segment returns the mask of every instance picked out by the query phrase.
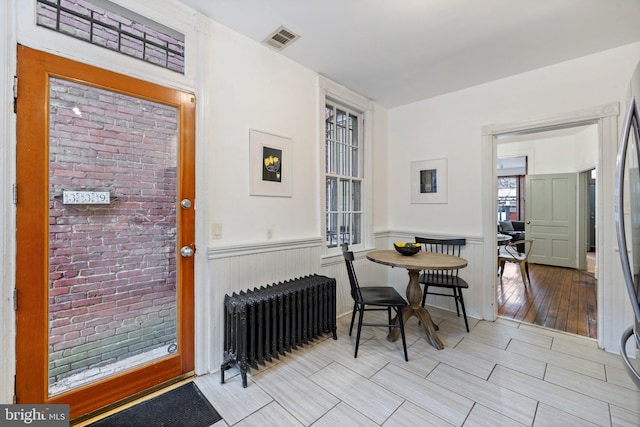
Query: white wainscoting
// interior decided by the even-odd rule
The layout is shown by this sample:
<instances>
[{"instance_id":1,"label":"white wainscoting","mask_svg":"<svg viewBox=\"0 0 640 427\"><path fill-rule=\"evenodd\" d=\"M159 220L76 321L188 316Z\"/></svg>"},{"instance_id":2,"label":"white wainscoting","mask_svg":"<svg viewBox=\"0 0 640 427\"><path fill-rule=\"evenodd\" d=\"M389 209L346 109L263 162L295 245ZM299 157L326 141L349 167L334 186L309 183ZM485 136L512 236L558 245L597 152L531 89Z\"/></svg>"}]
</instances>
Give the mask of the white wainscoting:
<instances>
[{"instance_id":1,"label":"white wainscoting","mask_svg":"<svg viewBox=\"0 0 640 427\"><path fill-rule=\"evenodd\" d=\"M320 265L323 241L319 238L228 246L219 248L211 247L207 249L207 265L204 277L196 279L196 373L201 374L218 371L223 359L224 295L286 280L313 274L321 274Z\"/></svg>"},{"instance_id":2,"label":"white wainscoting","mask_svg":"<svg viewBox=\"0 0 640 427\"><path fill-rule=\"evenodd\" d=\"M353 306L347 273L342 255L323 257L323 240L318 238L219 247L211 247L207 249L206 271L196 278L196 371L197 375L219 371L223 357L224 295L311 274L318 274L335 278L337 283L336 308L338 316L351 314ZM485 285L481 283L483 275L482 254L483 238L467 238L467 244L460 255L468 260L468 267L460 271L460 275L469 282L470 288L463 293L468 316L480 318L483 311L483 289ZM372 263L365 258L367 250L356 252L355 266L361 285L392 285L404 296L409 277L405 270ZM413 241L414 235L436 237L455 237L416 232L385 232L375 235L376 249L393 248L393 241ZM455 306L452 298L430 296L428 303L455 312Z\"/></svg>"}]
</instances>

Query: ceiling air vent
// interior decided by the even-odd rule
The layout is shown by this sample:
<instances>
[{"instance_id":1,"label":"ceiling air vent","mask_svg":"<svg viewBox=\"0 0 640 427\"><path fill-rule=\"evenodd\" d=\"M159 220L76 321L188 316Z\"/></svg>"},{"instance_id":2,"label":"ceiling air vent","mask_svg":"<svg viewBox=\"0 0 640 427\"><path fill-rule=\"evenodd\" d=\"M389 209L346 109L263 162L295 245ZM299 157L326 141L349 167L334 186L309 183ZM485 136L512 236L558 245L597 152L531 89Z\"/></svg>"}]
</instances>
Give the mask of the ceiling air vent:
<instances>
[{"instance_id":1,"label":"ceiling air vent","mask_svg":"<svg viewBox=\"0 0 640 427\"><path fill-rule=\"evenodd\" d=\"M283 26L281 26L267 37L263 42L273 48L277 50L281 50L301 37Z\"/></svg>"}]
</instances>

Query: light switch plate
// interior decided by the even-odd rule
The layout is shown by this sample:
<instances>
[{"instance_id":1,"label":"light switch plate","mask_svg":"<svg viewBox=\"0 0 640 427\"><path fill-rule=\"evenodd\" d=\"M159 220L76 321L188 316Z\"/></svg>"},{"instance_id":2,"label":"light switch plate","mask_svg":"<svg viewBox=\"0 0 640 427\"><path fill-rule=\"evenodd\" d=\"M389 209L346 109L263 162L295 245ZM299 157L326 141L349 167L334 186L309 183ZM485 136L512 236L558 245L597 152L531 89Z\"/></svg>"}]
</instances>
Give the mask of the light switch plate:
<instances>
[{"instance_id":1,"label":"light switch plate","mask_svg":"<svg viewBox=\"0 0 640 427\"><path fill-rule=\"evenodd\" d=\"M213 223L211 226L211 238L214 239L221 239L222 237L222 224L220 223Z\"/></svg>"}]
</instances>

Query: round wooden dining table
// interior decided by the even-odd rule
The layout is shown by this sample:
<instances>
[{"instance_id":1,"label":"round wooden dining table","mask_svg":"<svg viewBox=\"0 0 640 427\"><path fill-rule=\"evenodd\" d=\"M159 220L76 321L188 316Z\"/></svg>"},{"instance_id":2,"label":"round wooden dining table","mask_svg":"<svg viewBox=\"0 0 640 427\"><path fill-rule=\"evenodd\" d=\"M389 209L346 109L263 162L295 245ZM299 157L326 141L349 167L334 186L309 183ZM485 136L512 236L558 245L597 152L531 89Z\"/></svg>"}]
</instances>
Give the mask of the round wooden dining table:
<instances>
[{"instance_id":1,"label":"round wooden dining table","mask_svg":"<svg viewBox=\"0 0 640 427\"><path fill-rule=\"evenodd\" d=\"M404 268L408 270L409 280L406 290L406 295L409 306L402 309L403 322L406 326L407 320L413 316L417 317L420 321L431 345L437 349L442 349L445 347L436 334L438 327L433 321L427 309L420 306L422 299L422 291L419 281L420 272L424 270L452 270L467 267L467 261L463 258L445 254L421 251L414 255L408 256L402 255L395 250L375 250L367 253L366 258L373 262L394 267ZM399 336L399 328L394 328L388 337L390 341L395 341Z\"/></svg>"}]
</instances>

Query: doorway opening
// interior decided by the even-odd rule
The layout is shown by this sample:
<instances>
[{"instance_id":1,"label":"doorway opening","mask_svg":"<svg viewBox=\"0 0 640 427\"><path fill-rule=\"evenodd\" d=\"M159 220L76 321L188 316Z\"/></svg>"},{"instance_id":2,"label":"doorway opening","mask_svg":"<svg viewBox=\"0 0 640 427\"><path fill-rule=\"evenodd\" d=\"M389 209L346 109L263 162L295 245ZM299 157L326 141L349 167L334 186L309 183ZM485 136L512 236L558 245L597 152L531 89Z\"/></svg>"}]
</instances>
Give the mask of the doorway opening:
<instances>
[{"instance_id":1,"label":"doorway opening","mask_svg":"<svg viewBox=\"0 0 640 427\"><path fill-rule=\"evenodd\" d=\"M518 239L534 239L533 247L528 259L528 280L524 281L517 265L508 263L496 281L496 308L499 316L596 339L598 329L596 255L596 174L598 163L598 124L583 124L556 129L506 133L498 136L496 144L497 186L497 216L499 230L512 220L524 223L524 231L518 233ZM505 217L505 200L501 195L500 183L504 184L507 175L519 176L526 185L516 186L513 206L527 206L521 209L512 208L510 216ZM515 159L526 159L522 167L509 175L510 168L504 169Z\"/></svg>"}]
</instances>

